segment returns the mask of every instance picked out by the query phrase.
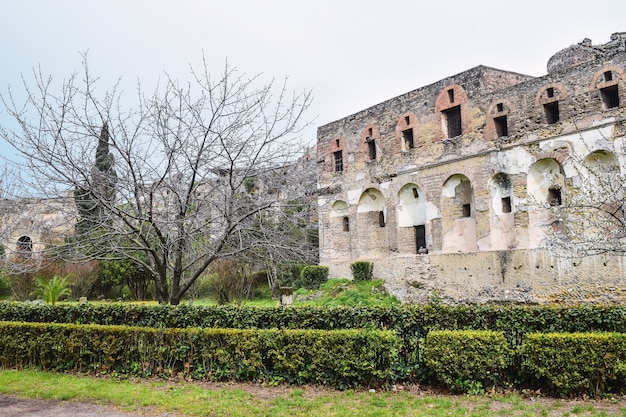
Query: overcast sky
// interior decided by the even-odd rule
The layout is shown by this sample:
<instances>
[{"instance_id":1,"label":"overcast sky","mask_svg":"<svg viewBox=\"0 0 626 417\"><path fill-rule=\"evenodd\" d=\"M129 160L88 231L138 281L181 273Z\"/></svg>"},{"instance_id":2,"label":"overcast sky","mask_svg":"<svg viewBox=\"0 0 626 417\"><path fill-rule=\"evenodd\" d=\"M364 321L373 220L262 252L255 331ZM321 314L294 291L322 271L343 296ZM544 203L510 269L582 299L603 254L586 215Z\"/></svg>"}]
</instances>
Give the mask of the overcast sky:
<instances>
[{"instance_id":1,"label":"overcast sky","mask_svg":"<svg viewBox=\"0 0 626 417\"><path fill-rule=\"evenodd\" d=\"M481 64L535 76L545 75L547 61L555 52L589 37L596 44L609 42L610 33L626 31L626 0L527 0L523 1L453 0L358 0L224 0L220 1L182 0L0 0L0 92L20 88L22 75L29 79L35 66L60 81L81 68L81 52L89 51L90 70L104 81L100 88L120 77L130 83L139 80L148 92L165 72L181 80L189 80L189 64L200 64L203 51L208 58L211 72L217 73L223 69L225 60L246 74L263 73L268 79L289 76L289 86L295 90L312 89L314 101L308 116L315 126L305 132L309 143L314 143L317 127L401 94ZM10 122L0 108L0 126ZM10 155L8 147L0 142L0 154Z\"/></svg>"}]
</instances>

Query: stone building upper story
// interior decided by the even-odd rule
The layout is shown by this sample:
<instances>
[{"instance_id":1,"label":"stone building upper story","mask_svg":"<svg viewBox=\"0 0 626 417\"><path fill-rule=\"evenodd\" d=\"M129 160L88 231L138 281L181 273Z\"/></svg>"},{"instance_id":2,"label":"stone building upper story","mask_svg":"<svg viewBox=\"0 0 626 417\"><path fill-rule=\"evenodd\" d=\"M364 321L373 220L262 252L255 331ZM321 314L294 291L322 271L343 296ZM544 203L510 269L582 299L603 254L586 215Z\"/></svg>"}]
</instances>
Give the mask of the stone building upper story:
<instances>
[{"instance_id":1,"label":"stone building upper story","mask_svg":"<svg viewBox=\"0 0 626 417\"><path fill-rule=\"evenodd\" d=\"M317 145L320 187L324 189L334 183L347 181L353 173L366 169L375 178L391 177L399 171L447 161L518 144L520 140L532 140L579 129L594 119L606 117L607 111L618 110L626 98L624 87L626 81L625 54L626 33L615 33L607 44L592 46L588 39L558 52L548 61L548 75L535 77L483 66L479 66L446 78L427 86L419 88L318 128L318 140Z\"/></svg>"}]
</instances>

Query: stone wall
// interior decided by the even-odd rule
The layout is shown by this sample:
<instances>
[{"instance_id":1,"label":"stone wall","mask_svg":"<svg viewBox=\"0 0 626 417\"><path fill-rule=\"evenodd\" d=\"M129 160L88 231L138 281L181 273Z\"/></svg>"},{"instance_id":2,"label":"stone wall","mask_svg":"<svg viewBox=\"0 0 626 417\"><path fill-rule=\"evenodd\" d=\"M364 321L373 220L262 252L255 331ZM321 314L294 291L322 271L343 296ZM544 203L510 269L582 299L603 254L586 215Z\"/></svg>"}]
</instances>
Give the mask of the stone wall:
<instances>
[{"instance_id":1,"label":"stone wall","mask_svg":"<svg viewBox=\"0 0 626 417\"><path fill-rule=\"evenodd\" d=\"M584 287L595 280L582 274L592 270L562 268L542 249L546 236L558 227L558 210L577 193L575 163L600 150L618 159L623 173L626 165L623 149L626 113L626 64L623 33L617 33L608 44L593 46L588 40L558 52L550 62L548 75L536 77L480 66L404 94L319 128L317 145L320 236L320 263L331 267L331 276L349 277L349 263L358 260L375 260L380 275L404 301L419 302L434 288L449 300L480 299L506 299L513 292L520 301L549 300L570 289L553 283L573 274ZM502 274L503 258L528 270L538 255L542 260L529 279L505 263L507 273ZM623 277L622 261L609 263L612 272L601 275L609 286L616 285L615 277ZM417 254L425 243L428 254ZM584 261L605 263L602 257ZM419 291L422 285L430 291Z\"/></svg>"}]
</instances>

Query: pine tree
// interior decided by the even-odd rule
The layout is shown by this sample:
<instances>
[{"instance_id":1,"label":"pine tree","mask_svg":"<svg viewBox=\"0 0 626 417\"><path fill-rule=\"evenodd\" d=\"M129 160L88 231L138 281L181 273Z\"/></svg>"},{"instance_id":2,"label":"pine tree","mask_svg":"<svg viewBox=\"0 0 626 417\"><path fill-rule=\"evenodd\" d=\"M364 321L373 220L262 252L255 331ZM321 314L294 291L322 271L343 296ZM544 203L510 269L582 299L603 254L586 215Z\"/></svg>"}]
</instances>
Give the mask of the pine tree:
<instances>
[{"instance_id":1,"label":"pine tree","mask_svg":"<svg viewBox=\"0 0 626 417\"><path fill-rule=\"evenodd\" d=\"M76 226L76 235L80 236L93 231L99 227L106 224L111 220L108 214L110 204L114 204L115 198L115 187L117 180L117 176L114 167L114 159L109 150L109 131L106 122L102 128L98 143L96 150L95 163L92 171L90 184L77 187L74 192L74 196L79 215L79 219Z\"/></svg>"}]
</instances>

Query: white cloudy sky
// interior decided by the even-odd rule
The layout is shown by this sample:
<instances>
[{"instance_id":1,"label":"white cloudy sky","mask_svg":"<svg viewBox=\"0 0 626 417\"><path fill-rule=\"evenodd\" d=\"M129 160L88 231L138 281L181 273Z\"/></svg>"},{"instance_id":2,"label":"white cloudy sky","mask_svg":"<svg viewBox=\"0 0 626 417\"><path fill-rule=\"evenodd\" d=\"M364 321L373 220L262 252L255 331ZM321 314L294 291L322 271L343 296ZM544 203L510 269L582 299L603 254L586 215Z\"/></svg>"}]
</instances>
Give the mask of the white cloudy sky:
<instances>
[{"instance_id":1,"label":"white cloudy sky","mask_svg":"<svg viewBox=\"0 0 626 417\"><path fill-rule=\"evenodd\" d=\"M60 81L81 68L81 52L89 51L90 69L106 83L121 77L125 80L141 80L144 88L149 90L164 72L182 80L189 78L189 64L199 64L203 50L213 71L220 72L227 57L229 63L248 74L264 73L268 78L288 78L292 89L313 89L314 103L308 115L319 126L408 91L481 64L536 76L545 75L547 61L552 54L587 37L595 44L608 42L611 33L626 31L626 1L622 0L472 0L333 0L221 0L0 0L0 92L6 92L8 86L19 90L22 75L29 77L35 66ZM315 141L315 127L305 132L311 144ZM10 122L0 107L0 126ZM7 146L0 143L0 154L11 156Z\"/></svg>"}]
</instances>

